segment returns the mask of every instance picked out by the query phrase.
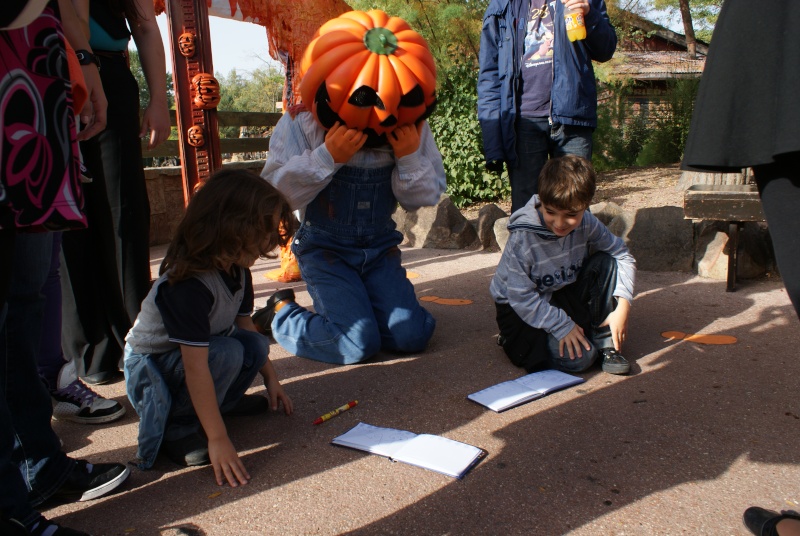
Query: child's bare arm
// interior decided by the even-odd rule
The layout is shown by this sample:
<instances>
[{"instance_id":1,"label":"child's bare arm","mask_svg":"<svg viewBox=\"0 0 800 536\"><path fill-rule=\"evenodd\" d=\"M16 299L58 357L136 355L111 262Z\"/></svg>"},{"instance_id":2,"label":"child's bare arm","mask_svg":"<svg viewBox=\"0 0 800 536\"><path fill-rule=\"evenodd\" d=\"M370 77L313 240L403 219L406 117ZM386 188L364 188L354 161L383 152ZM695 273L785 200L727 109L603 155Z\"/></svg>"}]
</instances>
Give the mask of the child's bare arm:
<instances>
[{"instance_id":1,"label":"child's bare arm","mask_svg":"<svg viewBox=\"0 0 800 536\"><path fill-rule=\"evenodd\" d=\"M216 393L208 364L208 348L181 345L181 351L186 377L187 386L193 406L208 439L209 458L212 464L217 484L222 485L225 479L233 487L247 483L250 477L239 457L228 436L217 402Z\"/></svg>"},{"instance_id":2,"label":"child's bare arm","mask_svg":"<svg viewBox=\"0 0 800 536\"><path fill-rule=\"evenodd\" d=\"M618 297L617 300L617 306L613 312L609 315L601 325L610 327L614 348L620 353L622 345L626 340L628 320L631 305L627 299Z\"/></svg>"},{"instance_id":3,"label":"child's bare arm","mask_svg":"<svg viewBox=\"0 0 800 536\"><path fill-rule=\"evenodd\" d=\"M260 372L263 378L265 386L267 390L270 403L270 408L274 411L278 410L280 401L283 405L285 414L290 415L293 411L293 404L290 398L285 392L282 385L279 382L278 377L271 362L268 357Z\"/></svg>"}]
</instances>

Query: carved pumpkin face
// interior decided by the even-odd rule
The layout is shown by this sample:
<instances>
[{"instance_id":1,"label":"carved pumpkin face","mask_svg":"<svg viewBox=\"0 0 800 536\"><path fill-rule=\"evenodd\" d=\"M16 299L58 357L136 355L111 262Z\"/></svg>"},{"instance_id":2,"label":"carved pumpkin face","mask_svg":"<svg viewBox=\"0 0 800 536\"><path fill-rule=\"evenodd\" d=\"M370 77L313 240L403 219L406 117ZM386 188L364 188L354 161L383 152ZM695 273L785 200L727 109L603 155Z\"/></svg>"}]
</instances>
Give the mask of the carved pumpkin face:
<instances>
[{"instance_id":1,"label":"carved pumpkin face","mask_svg":"<svg viewBox=\"0 0 800 536\"><path fill-rule=\"evenodd\" d=\"M218 82L215 77L207 73L199 73L192 78L192 84L195 89L195 95L193 101L196 107L202 109L209 109L216 108L220 100L220 87Z\"/></svg>"},{"instance_id":2,"label":"carved pumpkin face","mask_svg":"<svg viewBox=\"0 0 800 536\"><path fill-rule=\"evenodd\" d=\"M193 57L195 53L196 49L195 40L195 34L187 32L181 34L178 39L178 45L179 51L183 56L188 57Z\"/></svg>"},{"instance_id":3,"label":"carved pumpkin face","mask_svg":"<svg viewBox=\"0 0 800 536\"><path fill-rule=\"evenodd\" d=\"M204 145L204 128L200 125L193 125L187 129L187 143L191 146L196 147L200 147Z\"/></svg>"},{"instance_id":4,"label":"carved pumpkin face","mask_svg":"<svg viewBox=\"0 0 800 536\"><path fill-rule=\"evenodd\" d=\"M318 30L305 52L301 64L300 94L305 104L324 128L330 129L336 121L368 133L368 146L377 146L386 142L385 135L399 126L416 123L432 114L436 101L436 67L426 41L403 20L397 17L390 17L380 9L367 12L351 11L327 22Z\"/></svg>"}]
</instances>

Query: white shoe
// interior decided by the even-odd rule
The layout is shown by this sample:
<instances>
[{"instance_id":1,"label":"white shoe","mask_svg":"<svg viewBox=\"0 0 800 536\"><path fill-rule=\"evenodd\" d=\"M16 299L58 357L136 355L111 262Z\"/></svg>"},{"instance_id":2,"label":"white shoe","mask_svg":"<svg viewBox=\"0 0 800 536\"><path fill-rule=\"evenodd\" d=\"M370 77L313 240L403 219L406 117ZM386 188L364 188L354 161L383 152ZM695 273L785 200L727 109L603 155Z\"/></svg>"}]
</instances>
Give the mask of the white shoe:
<instances>
[{"instance_id":1,"label":"white shoe","mask_svg":"<svg viewBox=\"0 0 800 536\"><path fill-rule=\"evenodd\" d=\"M125 408L119 403L113 400L105 399L86 386L77 376L74 362L70 361L64 365L59 373L56 389L50 392L54 404L53 417L59 420L66 420L86 424L98 424L112 422L122 417L125 413Z\"/></svg>"}]
</instances>

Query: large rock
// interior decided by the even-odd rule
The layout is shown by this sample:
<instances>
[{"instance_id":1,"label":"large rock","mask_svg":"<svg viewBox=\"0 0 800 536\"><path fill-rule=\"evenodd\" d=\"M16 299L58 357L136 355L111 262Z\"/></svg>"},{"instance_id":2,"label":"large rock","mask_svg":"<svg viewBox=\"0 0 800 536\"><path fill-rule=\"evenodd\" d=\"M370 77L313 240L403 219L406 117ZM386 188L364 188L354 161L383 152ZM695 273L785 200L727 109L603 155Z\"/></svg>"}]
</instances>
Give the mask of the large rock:
<instances>
[{"instance_id":1,"label":"large rock","mask_svg":"<svg viewBox=\"0 0 800 536\"><path fill-rule=\"evenodd\" d=\"M693 245L693 223L684 219L682 207L668 206L666 207L646 208L640 209L635 213L624 212L615 217L608 226L612 233L623 238L637 262L637 269L651 271L671 271L692 272L694 256Z\"/></svg>"},{"instance_id":2,"label":"large rock","mask_svg":"<svg viewBox=\"0 0 800 536\"><path fill-rule=\"evenodd\" d=\"M696 223L696 233L697 237L695 256L698 276L722 280L727 279L730 242L728 234L729 229L727 224L723 222L711 222L704 221ZM771 268L772 260L769 235L764 226L755 222L746 222L740 230L737 252L737 279L751 279L761 277Z\"/></svg>"},{"instance_id":3,"label":"large rock","mask_svg":"<svg viewBox=\"0 0 800 536\"><path fill-rule=\"evenodd\" d=\"M478 236L483 249L490 250L494 250L501 249L498 243L495 232L495 222L503 218L507 219L508 215L497 205L493 203L484 206L479 210L477 228Z\"/></svg>"},{"instance_id":4,"label":"large rock","mask_svg":"<svg viewBox=\"0 0 800 536\"><path fill-rule=\"evenodd\" d=\"M623 208L614 202L599 202L589 207L589 211L599 220L605 225L608 226L611 221L616 217L625 212Z\"/></svg>"},{"instance_id":5,"label":"large rock","mask_svg":"<svg viewBox=\"0 0 800 536\"><path fill-rule=\"evenodd\" d=\"M478 248L480 244L476 230L452 202L447 195L443 195L437 205L430 207L423 207L414 211L405 211L400 208L396 211L393 217L399 229L405 236L404 244L408 246L443 249L471 249Z\"/></svg>"},{"instance_id":6,"label":"large rock","mask_svg":"<svg viewBox=\"0 0 800 536\"><path fill-rule=\"evenodd\" d=\"M501 251L504 249L509 237L508 225L510 217L505 217L499 219L495 221L494 226L494 232L495 238Z\"/></svg>"}]
</instances>

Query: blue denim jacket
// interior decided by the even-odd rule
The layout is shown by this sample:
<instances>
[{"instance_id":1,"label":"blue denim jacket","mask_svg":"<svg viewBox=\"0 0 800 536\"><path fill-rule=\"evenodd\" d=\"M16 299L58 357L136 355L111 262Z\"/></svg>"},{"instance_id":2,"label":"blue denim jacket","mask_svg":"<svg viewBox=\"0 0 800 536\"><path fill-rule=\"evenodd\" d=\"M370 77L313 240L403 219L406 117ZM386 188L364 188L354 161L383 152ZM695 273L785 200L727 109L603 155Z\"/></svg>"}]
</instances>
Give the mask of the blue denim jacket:
<instances>
[{"instance_id":1,"label":"blue denim jacket","mask_svg":"<svg viewBox=\"0 0 800 536\"><path fill-rule=\"evenodd\" d=\"M520 69L528 18L530 14L530 3L526 0L491 0L484 16L479 57L480 67L478 82L478 116L481 127L486 161L504 161L513 167L517 159L515 144L515 123L518 112L519 98ZM549 2L554 8L554 49L550 120L554 123L595 128L597 124L597 105L596 88L592 60L602 62L610 60L616 48L617 37L608 17L604 0L590 0L591 8L585 19L587 38L573 43L568 40L563 15L563 5L561 0Z\"/></svg>"},{"instance_id":2,"label":"blue denim jacket","mask_svg":"<svg viewBox=\"0 0 800 536\"><path fill-rule=\"evenodd\" d=\"M135 353L126 344L124 362L124 370L128 397L140 419L138 441L137 464L138 468L144 470L152 467L159 451L172 401L168 386L163 379L161 374L149 355Z\"/></svg>"}]
</instances>

